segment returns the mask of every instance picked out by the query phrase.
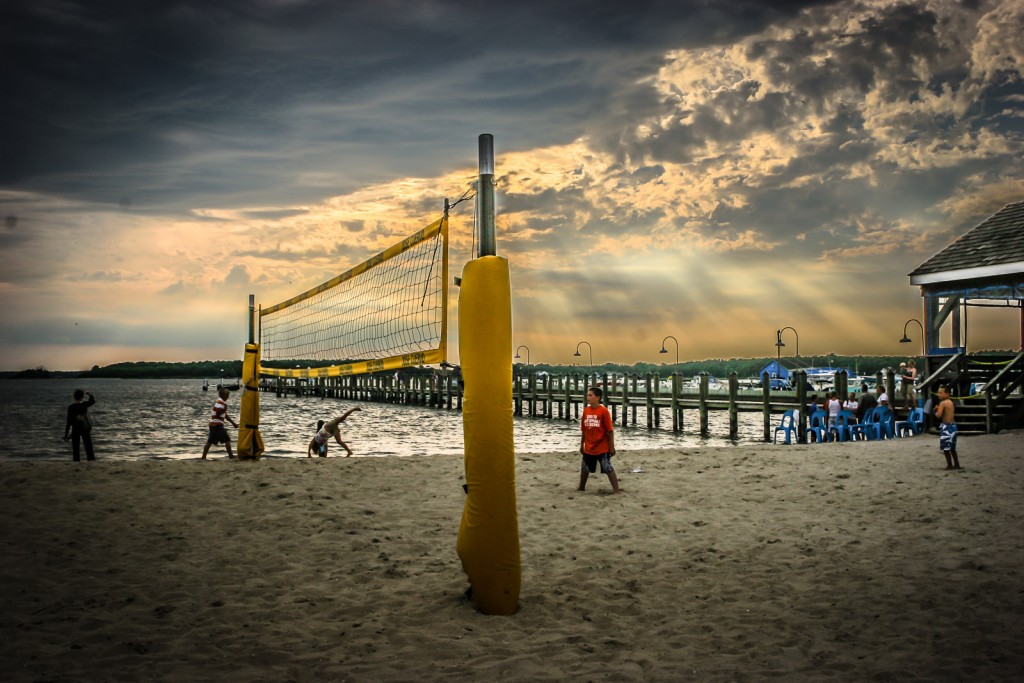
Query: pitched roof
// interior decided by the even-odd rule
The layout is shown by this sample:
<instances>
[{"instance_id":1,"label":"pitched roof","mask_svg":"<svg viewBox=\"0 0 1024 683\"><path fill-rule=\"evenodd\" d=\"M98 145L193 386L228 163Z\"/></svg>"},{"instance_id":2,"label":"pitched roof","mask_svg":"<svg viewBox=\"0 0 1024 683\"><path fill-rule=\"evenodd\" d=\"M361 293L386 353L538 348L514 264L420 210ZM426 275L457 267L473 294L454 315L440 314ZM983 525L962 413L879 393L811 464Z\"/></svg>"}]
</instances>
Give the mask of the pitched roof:
<instances>
[{"instance_id":1,"label":"pitched roof","mask_svg":"<svg viewBox=\"0 0 1024 683\"><path fill-rule=\"evenodd\" d=\"M1024 201L1009 204L920 265L910 275L912 284L922 284L926 281L973 278L1024 272ZM936 277L940 272L962 277Z\"/></svg>"}]
</instances>

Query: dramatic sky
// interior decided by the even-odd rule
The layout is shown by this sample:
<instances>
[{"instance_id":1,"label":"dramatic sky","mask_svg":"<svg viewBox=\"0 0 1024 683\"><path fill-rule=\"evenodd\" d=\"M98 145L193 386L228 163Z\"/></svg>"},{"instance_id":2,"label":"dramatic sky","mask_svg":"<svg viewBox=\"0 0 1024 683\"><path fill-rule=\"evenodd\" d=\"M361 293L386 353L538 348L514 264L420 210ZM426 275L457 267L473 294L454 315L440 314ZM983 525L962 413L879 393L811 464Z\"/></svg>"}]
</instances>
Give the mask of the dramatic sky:
<instances>
[{"instance_id":1,"label":"dramatic sky","mask_svg":"<svg viewBox=\"0 0 1024 683\"><path fill-rule=\"evenodd\" d=\"M477 174L477 135L495 136L499 252L512 263L514 344L528 346L532 362L571 363L578 341L589 341L595 362L658 361L663 337L677 337L682 359L775 355L775 330L789 325L798 331L801 355L909 353L898 341L908 318L921 318L921 298L906 276L913 268L1009 202L1024 199L1024 4L1023 0L818 2L739 0L478 2L370 0L7 0L0 9L0 159L0 297L0 369L78 369L120 361L240 358L248 293L267 306L329 278L438 217L444 198L460 198ZM972 348L1016 348L1018 323L1012 312L972 311ZM452 275L471 257L472 203L460 204L452 219Z\"/></svg>"}]
</instances>

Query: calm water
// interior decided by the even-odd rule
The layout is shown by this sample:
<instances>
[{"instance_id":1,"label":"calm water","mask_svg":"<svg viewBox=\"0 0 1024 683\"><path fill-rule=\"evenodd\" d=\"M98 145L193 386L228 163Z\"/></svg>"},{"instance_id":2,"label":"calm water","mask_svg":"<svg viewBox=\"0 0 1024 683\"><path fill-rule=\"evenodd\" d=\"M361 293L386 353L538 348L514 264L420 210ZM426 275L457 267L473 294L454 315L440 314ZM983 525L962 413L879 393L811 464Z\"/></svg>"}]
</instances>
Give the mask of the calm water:
<instances>
[{"instance_id":1,"label":"calm water","mask_svg":"<svg viewBox=\"0 0 1024 683\"><path fill-rule=\"evenodd\" d=\"M62 440L67 408L77 387L93 393L98 401L88 412L94 424L93 437L97 458L122 460L194 458L200 456L207 434L207 422L215 392L201 392L201 380L56 379L52 380L0 380L0 458L24 460L70 460L71 444ZM318 419L327 419L356 405L362 408L343 424L344 437L358 456L399 456L463 453L461 412L409 406L312 398L278 398L272 394L261 394L261 431L267 451L265 457L304 457ZM696 411L688 411L684 417L687 434L673 434L669 427L651 431L643 427L623 429L617 425L616 446L621 450L708 446L730 446L736 443L727 439L728 417L724 411L710 413L711 438L704 440L692 435L698 424ZM517 452L573 451L578 447L578 422L516 417L514 427ZM740 443L761 439L760 413L740 414ZM229 414L238 422L240 394L234 392L229 400ZM643 408L638 411L637 425L647 425ZM211 457L225 457L224 450L211 450ZM335 443L331 455L345 452ZM229 428L234 443L237 433Z\"/></svg>"}]
</instances>

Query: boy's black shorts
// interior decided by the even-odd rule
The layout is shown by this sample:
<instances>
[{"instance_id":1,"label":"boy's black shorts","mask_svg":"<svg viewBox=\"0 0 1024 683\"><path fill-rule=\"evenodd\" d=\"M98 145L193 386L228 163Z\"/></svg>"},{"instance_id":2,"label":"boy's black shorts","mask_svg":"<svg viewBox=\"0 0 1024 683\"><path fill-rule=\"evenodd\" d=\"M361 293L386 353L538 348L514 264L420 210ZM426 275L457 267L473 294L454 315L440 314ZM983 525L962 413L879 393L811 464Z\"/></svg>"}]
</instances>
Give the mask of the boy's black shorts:
<instances>
[{"instance_id":1,"label":"boy's black shorts","mask_svg":"<svg viewBox=\"0 0 1024 683\"><path fill-rule=\"evenodd\" d=\"M210 426L209 430L208 443L213 444L225 444L230 443L230 438L226 429L223 425Z\"/></svg>"},{"instance_id":2,"label":"boy's black shorts","mask_svg":"<svg viewBox=\"0 0 1024 683\"><path fill-rule=\"evenodd\" d=\"M581 469L585 469L591 473L596 471L598 464L600 464L601 472L606 474L615 471L610 460L611 456L607 453L595 455L583 454L582 458Z\"/></svg>"}]
</instances>

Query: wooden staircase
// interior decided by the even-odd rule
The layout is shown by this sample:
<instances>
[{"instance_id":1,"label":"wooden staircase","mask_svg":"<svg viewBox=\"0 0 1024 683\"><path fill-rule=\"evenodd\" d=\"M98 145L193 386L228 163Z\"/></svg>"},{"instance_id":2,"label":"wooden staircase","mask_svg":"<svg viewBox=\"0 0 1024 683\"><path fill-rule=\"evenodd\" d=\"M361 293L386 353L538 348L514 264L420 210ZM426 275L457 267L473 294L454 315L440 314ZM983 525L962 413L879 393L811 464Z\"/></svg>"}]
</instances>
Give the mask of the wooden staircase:
<instances>
[{"instance_id":1,"label":"wooden staircase","mask_svg":"<svg viewBox=\"0 0 1024 683\"><path fill-rule=\"evenodd\" d=\"M956 420L959 433L970 434L997 433L1003 429L1012 429L1024 426L1021 422L1022 400L1019 396L993 406L991 417L988 412L986 398L982 397L965 399L959 402L956 408Z\"/></svg>"},{"instance_id":2,"label":"wooden staircase","mask_svg":"<svg viewBox=\"0 0 1024 683\"><path fill-rule=\"evenodd\" d=\"M960 433L969 434L996 433L1002 430L1024 427L1024 398L1020 389L1024 383L1024 352L1014 354L983 353L975 354L958 354L950 357L928 358L928 368L935 368L918 386L921 397L933 397L940 385L949 386L956 405L956 420Z\"/></svg>"}]
</instances>

